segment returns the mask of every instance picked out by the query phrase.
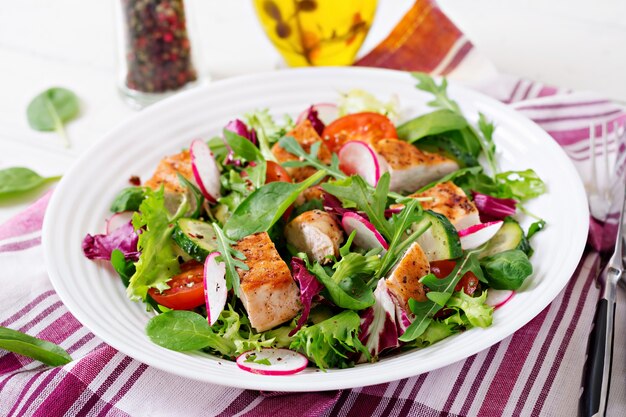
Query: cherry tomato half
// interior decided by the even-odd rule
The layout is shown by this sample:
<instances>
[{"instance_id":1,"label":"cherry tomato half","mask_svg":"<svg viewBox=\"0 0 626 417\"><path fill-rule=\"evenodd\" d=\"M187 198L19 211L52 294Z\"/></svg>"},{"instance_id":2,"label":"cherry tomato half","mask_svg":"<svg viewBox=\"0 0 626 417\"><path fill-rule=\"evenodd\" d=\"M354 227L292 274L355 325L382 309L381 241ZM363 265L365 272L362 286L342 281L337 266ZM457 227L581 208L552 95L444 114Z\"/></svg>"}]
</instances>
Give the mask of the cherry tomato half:
<instances>
[{"instance_id":1,"label":"cherry tomato half","mask_svg":"<svg viewBox=\"0 0 626 417\"><path fill-rule=\"evenodd\" d=\"M460 280L455 287L455 291L463 290L468 295L472 295L478 287L479 281L473 272L469 271L468 270ZM430 263L431 272L438 278L444 278L450 274L456 265L456 262L452 260L442 260L438 261L434 261Z\"/></svg>"},{"instance_id":2,"label":"cherry tomato half","mask_svg":"<svg viewBox=\"0 0 626 417\"><path fill-rule=\"evenodd\" d=\"M397 138L397 133L394 125L387 117L378 113L366 112L348 115L340 118L325 127L322 136L325 143L332 152L337 152L345 142L352 140L359 140L367 142L373 140L377 140L391 138Z\"/></svg>"},{"instance_id":3,"label":"cherry tomato half","mask_svg":"<svg viewBox=\"0 0 626 417\"><path fill-rule=\"evenodd\" d=\"M287 171L279 164L275 162L271 161L267 161L266 176L266 183L277 182L292 182L291 178Z\"/></svg>"},{"instance_id":4,"label":"cherry tomato half","mask_svg":"<svg viewBox=\"0 0 626 417\"><path fill-rule=\"evenodd\" d=\"M204 266L196 261L189 261L181 265L181 273L172 277L167 283L171 287L161 293L152 287L148 292L151 297L158 303L166 307L176 310L190 310L204 304L205 303L204 294L204 286L203 282Z\"/></svg>"}]
</instances>

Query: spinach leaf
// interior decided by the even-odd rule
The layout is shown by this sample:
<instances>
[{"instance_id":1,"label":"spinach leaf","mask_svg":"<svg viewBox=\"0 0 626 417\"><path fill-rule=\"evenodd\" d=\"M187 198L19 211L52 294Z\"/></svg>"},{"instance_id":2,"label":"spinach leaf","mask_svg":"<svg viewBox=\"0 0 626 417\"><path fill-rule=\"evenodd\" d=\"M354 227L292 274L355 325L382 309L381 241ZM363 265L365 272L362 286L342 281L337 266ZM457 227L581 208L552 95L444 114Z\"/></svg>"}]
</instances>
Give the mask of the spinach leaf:
<instances>
[{"instance_id":1,"label":"spinach leaf","mask_svg":"<svg viewBox=\"0 0 626 417\"><path fill-rule=\"evenodd\" d=\"M0 199L16 197L27 192L35 189L47 183L59 180L62 176L47 177L43 177L28 168L20 167L13 167L1 170L0 171Z\"/></svg>"},{"instance_id":2,"label":"spinach leaf","mask_svg":"<svg viewBox=\"0 0 626 417\"><path fill-rule=\"evenodd\" d=\"M186 198L190 205L189 210L184 216L187 217L197 219L203 211L204 196L200 190L197 186L182 175L177 172L177 177L180 184L185 187L186 191ZM211 216L210 210L206 215Z\"/></svg>"},{"instance_id":3,"label":"spinach leaf","mask_svg":"<svg viewBox=\"0 0 626 417\"><path fill-rule=\"evenodd\" d=\"M464 131L454 131L425 138L415 144L419 149L430 152L443 154L448 157L455 160L461 167L470 167L480 165L477 158L480 148L473 147L471 142L468 144L465 140L465 136L461 133Z\"/></svg>"},{"instance_id":4,"label":"spinach leaf","mask_svg":"<svg viewBox=\"0 0 626 417\"><path fill-rule=\"evenodd\" d=\"M441 183L452 181L457 182L457 179L466 176L473 176L478 174L482 171L482 167L478 166L462 168L451 173L420 188L416 193L421 193ZM470 193L465 193L468 195Z\"/></svg>"},{"instance_id":5,"label":"spinach leaf","mask_svg":"<svg viewBox=\"0 0 626 417\"><path fill-rule=\"evenodd\" d=\"M0 327L0 349L6 350L35 359L47 365L54 366L64 365L72 361L71 356L63 349L59 346L51 342L39 339L25 334L18 331L3 327Z\"/></svg>"},{"instance_id":6,"label":"spinach leaf","mask_svg":"<svg viewBox=\"0 0 626 417\"><path fill-rule=\"evenodd\" d=\"M64 124L76 117L79 111L79 101L76 95L70 90L63 88L55 87L47 90L36 96L29 104L27 110L27 117L30 127L36 130L43 131L56 131L62 138L66 147L70 146L64 127Z\"/></svg>"},{"instance_id":7,"label":"spinach leaf","mask_svg":"<svg viewBox=\"0 0 626 417\"><path fill-rule=\"evenodd\" d=\"M114 249L111 253L111 257L110 261L113 267L120 277L125 287L128 287L130 278L135 272L135 266L133 262L126 260L123 252L118 249Z\"/></svg>"},{"instance_id":8,"label":"spinach leaf","mask_svg":"<svg viewBox=\"0 0 626 417\"><path fill-rule=\"evenodd\" d=\"M495 289L508 290L516 290L520 288L526 278L532 274L533 268L526 254L522 251L518 249L513 249L482 258L480 262L489 286Z\"/></svg>"},{"instance_id":9,"label":"spinach leaf","mask_svg":"<svg viewBox=\"0 0 626 417\"><path fill-rule=\"evenodd\" d=\"M327 171L319 171L300 183L275 182L266 184L249 195L235 210L224 226L225 233L230 239L237 240L255 233L267 231L279 220L284 213L304 190L314 185L327 175Z\"/></svg>"},{"instance_id":10,"label":"spinach leaf","mask_svg":"<svg viewBox=\"0 0 626 417\"><path fill-rule=\"evenodd\" d=\"M145 189L141 187L129 187L120 191L112 203L110 209L111 212L117 213L125 211L137 211L146 195Z\"/></svg>"},{"instance_id":11,"label":"spinach leaf","mask_svg":"<svg viewBox=\"0 0 626 417\"><path fill-rule=\"evenodd\" d=\"M237 296L239 296L240 278L236 268L239 268L243 270L247 270L250 268L242 261L246 259L242 253L232 248L232 246L235 242L227 238L224 232L217 223L213 223L212 225L215 231L217 241L217 245L220 255L217 260L225 263L227 289L232 289Z\"/></svg>"},{"instance_id":12,"label":"spinach leaf","mask_svg":"<svg viewBox=\"0 0 626 417\"><path fill-rule=\"evenodd\" d=\"M397 133L399 138L410 143L417 141L425 137L439 134L445 132L461 129L467 127L467 122L465 118L452 110L446 109L440 109L433 112L422 115L408 121L397 127Z\"/></svg>"},{"instance_id":13,"label":"spinach leaf","mask_svg":"<svg viewBox=\"0 0 626 417\"><path fill-rule=\"evenodd\" d=\"M168 349L178 351L186 351L199 350L208 347L210 347L227 355L232 352L232 348L226 340L214 333L208 323L206 318L192 311L172 310L153 317L146 326L146 333L153 343Z\"/></svg>"}]
</instances>

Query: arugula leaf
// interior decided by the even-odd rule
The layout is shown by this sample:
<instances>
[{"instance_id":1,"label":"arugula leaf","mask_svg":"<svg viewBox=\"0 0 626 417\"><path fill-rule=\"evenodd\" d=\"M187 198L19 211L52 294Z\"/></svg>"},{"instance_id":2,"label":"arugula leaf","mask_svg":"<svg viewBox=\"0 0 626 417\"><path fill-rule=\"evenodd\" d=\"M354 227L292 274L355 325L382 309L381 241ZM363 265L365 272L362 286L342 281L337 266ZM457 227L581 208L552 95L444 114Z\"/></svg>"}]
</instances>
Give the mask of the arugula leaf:
<instances>
[{"instance_id":1,"label":"arugula leaf","mask_svg":"<svg viewBox=\"0 0 626 417\"><path fill-rule=\"evenodd\" d=\"M327 171L318 171L314 175L299 183L275 182L266 184L249 195L235 210L224 226L224 231L230 239L237 240L252 234L269 230L281 217L284 213L304 190L314 185L327 175Z\"/></svg>"},{"instance_id":2,"label":"arugula leaf","mask_svg":"<svg viewBox=\"0 0 626 417\"><path fill-rule=\"evenodd\" d=\"M359 341L358 336L360 325L360 318L354 311L346 310L330 318L312 326L305 326L296 333L290 345L290 349L301 351L322 370L336 367L343 368L350 367L353 363L349 358L351 353L361 352L369 361L370 355L366 347Z\"/></svg>"},{"instance_id":3,"label":"arugula leaf","mask_svg":"<svg viewBox=\"0 0 626 417\"><path fill-rule=\"evenodd\" d=\"M248 127L255 130L258 138L260 151L266 160L270 160L276 162L276 158L271 151L271 145L276 142L295 126L290 117L286 115L282 125L277 124L269 113L269 109L262 109L254 112L244 115L245 120Z\"/></svg>"},{"instance_id":4,"label":"arugula leaf","mask_svg":"<svg viewBox=\"0 0 626 417\"><path fill-rule=\"evenodd\" d=\"M459 130L466 144L466 148L470 150L471 142L476 142L480 147L488 162L493 177L497 172L497 166L495 158L495 146L493 142L492 137L494 126L486 120L485 116L481 114L479 118L478 127L478 131L473 125L468 123L466 128ZM423 91L431 93L435 98L428 103L429 106L448 110L464 118L463 114L458 104L447 95L447 81L444 77L439 86L432 77L424 73L412 73L413 77L418 80L417 88Z\"/></svg>"},{"instance_id":5,"label":"arugula leaf","mask_svg":"<svg viewBox=\"0 0 626 417\"><path fill-rule=\"evenodd\" d=\"M14 167L0 170L0 200L6 198L13 198L37 188L47 183L59 180L62 176L43 177L28 168L20 167Z\"/></svg>"},{"instance_id":6,"label":"arugula leaf","mask_svg":"<svg viewBox=\"0 0 626 417\"><path fill-rule=\"evenodd\" d=\"M544 229L546 222L543 220L539 220L535 222L534 222L530 225L527 233L526 238L529 239L533 236L538 232Z\"/></svg>"},{"instance_id":7,"label":"arugula leaf","mask_svg":"<svg viewBox=\"0 0 626 417\"><path fill-rule=\"evenodd\" d=\"M432 274L428 274L420 279L420 282L431 290L443 294L436 296L437 302L430 300L419 302L414 299L409 299L409 305L411 310L415 315L415 319L407 329L403 335L399 337L400 341L408 342L414 340L424 333L433 320L433 316L443 307L450 298L455 287L465 273L471 270L473 271L480 268L477 263L475 256L475 251L465 254L446 278L439 279Z\"/></svg>"},{"instance_id":8,"label":"arugula leaf","mask_svg":"<svg viewBox=\"0 0 626 417\"><path fill-rule=\"evenodd\" d=\"M339 169L339 161L337 155L333 153L330 166L324 163L318 159L318 153L322 142L317 142L311 145L309 152L306 152L296 140L296 139L290 136L284 136L279 142L280 147L299 158L299 160L289 161L283 163L283 167L299 167L310 166L315 168L318 170L325 170L327 174L333 176L335 179L342 180L348 177Z\"/></svg>"},{"instance_id":9,"label":"arugula leaf","mask_svg":"<svg viewBox=\"0 0 626 417\"><path fill-rule=\"evenodd\" d=\"M127 211L137 211L146 194L144 187L128 187L121 190L115 198L110 207L110 212L117 213Z\"/></svg>"},{"instance_id":10,"label":"arugula leaf","mask_svg":"<svg viewBox=\"0 0 626 417\"><path fill-rule=\"evenodd\" d=\"M418 337L412 341L405 344L405 348L415 348L413 347L422 348L427 347L452 335L459 332L458 325L454 323L447 323L444 321L432 320L424 332Z\"/></svg>"},{"instance_id":11,"label":"arugula leaf","mask_svg":"<svg viewBox=\"0 0 626 417\"><path fill-rule=\"evenodd\" d=\"M467 122L465 118L454 111L444 108L419 116L404 123L396 128L397 133L399 138L410 143L415 142L427 136L431 136L450 131L463 129L467 126Z\"/></svg>"},{"instance_id":12,"label":"arugula leaf","mask_svg":"<svg viewBox=\"0 0 626 417\"><path fill-rule=\"evenodd\" d=\"M232 289L238 297L240 293L240 277L235 268L239 268L243 270L247 270L250 268L242 261L246 259L242 253L232 248L232 246L237 243L227 237L224 232L217 223L213 223L212 225L214 229L217 242L218 251L221 255L215 260L224 262L225 266L227 288Z\"/></svg>"},{"instance_id":13,"label":"arugula leaf","mask_svg":"<svg viewBox=\"0 0 626 417\"><path fill-rule=\"evenodd\" d=\"M480 259L480 263L484 271L489 286L495 289L510 290L516 290L520 288L526 278L532 274L533 268L526 254L522 251L518 249L514 249L498 253Z\"/></svg>"},{"instance_id":14,"label":"arugula leaf","mask_svg":"<svg viewBox=\"0 0 626 417\"><path fill-rule=\"evenodd\" d=\"M359 210L363 211L368 216L369 220L374 226L383 236L387 241L391 240L393 233L392 227L387 221L385 217L385 211L390 181L390 173L386 173L380 178L374 193L370 192L370 187L361 176L355 176L349 177L340 182L328 183L321 184L323 190L341 199L348 200L354 202Z\"/></svg>"},{"instance_id":15,"label":"arugula leaf","mask_svg":"<svg viewBox=\"0 0 626 417\"><path fill-rule=\"evenodd\" d=\"M157 191L146 189L146 197L141 204L138 211L133 215L132 224L136 230L145 229L140 232L137 246L141 254L138 260L135 264L136 270L130 279L126 294L133 300L145 300L148 288L157 288L160 292L169 288L167 282L171 277L179 272L179 266L171 238L174 229L171 225L187 211L188 205L185 197L174 215L170 217L170 213L165 204L164 187Z\"/></svg>"},{"instance_id":16,"label":"arugula leaf","mask_svg":"<svg viewBox=\"0 0 626 417\"><path fill-rule=\"evenodd\" d=\"M29 104L27 110L27 116L28 122L31 128L39 131L56 131L58 135L62 138L66 147L70 146L64 127L65 123L75 118L79 112L79 101L76 95L71 91L64 88L55 87L46 90L35 97Z\"/></svg>"},{"instance_id":17,"label":"arugula leaf","mask_svg":"<svg viewBox=\"0 0 626 417\"><path fill-rule=\"evenodd\" d=\"M18 331L4 327L0 327L0 348L18 354L37 360L47 365L54 366L64 365L72 361L71 356L63 349L59 346L51 342L30 336Z\"/></svg>"},{"instance_id":18,"label":"arugula leaf","mask_svg":"<svg viewBox=\"0 0 626 417\"><path fill-rule=\"evenodd\" d=\"M346 255L338 262L333 265L334 272L331 274L323 267L319 263L309 266L309 270L324 286L330 300L339 307L354 310L362 310L374 304L375 300L372 289L365 283L364 279L372 276L379 266L380 262L378 255L370 254L363 255L355 252L351 252Z\"/></svg>"},{"instance_id":19,"label":"arugula leaf","mask_svg":"<svg viewBox=\"0 0 626 417\"><path fill-rule=\"evenodd\" d=\"M483 171L481 166L475 166L471 167L462 168L451 173L420 188L416 193L421 193L437 185L445 182L452 181L456 182L456 180L462 177L467 176L473 176L478 174ZM471 193L467 193L468 196Z\"/></svg>"}]
</instances>

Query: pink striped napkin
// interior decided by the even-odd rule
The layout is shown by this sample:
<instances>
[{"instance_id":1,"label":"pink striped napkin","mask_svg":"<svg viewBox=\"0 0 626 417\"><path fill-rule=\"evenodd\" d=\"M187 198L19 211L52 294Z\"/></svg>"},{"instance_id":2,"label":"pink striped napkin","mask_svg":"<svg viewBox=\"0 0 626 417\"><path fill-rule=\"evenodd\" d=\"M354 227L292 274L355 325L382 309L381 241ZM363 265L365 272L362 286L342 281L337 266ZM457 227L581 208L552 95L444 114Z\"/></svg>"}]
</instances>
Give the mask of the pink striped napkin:
<instances>
[{"instance_id":1,"label":"pink striped napkin","mask_svg":"<svg viewBox=\"0 0 626 417\"><path fill-rule=\"evenodd\" d=\"M76 359L68 365L52 369L32 360L0 350L0 416L7 416L205 416L487 416L575 416L585 349L597 295L593 280L593 271L598 258L592 251L585 253L575 274L563 292L538 316L512 336L476 355L442 369L391 383L349 390L287 395L229 388L187 380L149 367L118 352L95 337L67 311L52 288L44 268L41 244L41 225L49 193L30 208L0 227L0 324L60 344ZM398 31L405 34L403 44L394 33L359 64L425 70L462 80L470 79L485 92L509 104L538 123L562 146L585 176L587 168L588 126L613 121L626 122L626 112L608 100L586 93L575 93L512 77L496 76L489 64L431 2L419 0L399 26ZM625 302L622 298L618 304L616 342L609 416L626 416L626 333L620 324L626 322ZM408 41L420 37L439 40L431 49L424 43Z\"/></svg>"}]
</instances>

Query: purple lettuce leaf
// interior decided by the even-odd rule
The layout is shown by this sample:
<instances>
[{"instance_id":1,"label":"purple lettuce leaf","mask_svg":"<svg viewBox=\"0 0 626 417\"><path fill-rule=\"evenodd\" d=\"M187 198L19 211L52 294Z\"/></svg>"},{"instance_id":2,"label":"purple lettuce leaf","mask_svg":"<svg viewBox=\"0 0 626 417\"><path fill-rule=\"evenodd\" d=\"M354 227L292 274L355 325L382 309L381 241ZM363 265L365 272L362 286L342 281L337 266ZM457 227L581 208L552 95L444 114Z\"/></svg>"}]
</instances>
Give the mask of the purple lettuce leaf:
<instances>
[{"instance_id":1,"label":"purple lettuce leaf","mask_svg":"<svg viewBox=\"0 0 626 417\"><path fill-rule=\"evenodd\" d=\"M377 357L384 349L391 349L399 346L398 335L398 329L396 321L396 305L390 295L385 280L381 279L378 283L377 287L374 292L376 303L364 311L361 316L361 323L359 337L360 341L365 345L372 357ZM358 362L364 362L365 358L362 354Z\"/></svg>"},{"instance_id":2,"label":"purple lettuce leaf","mask_svg":"<svg viewBox=\"0 0 626 417\"><path fill-rule=\"evenodd\" d=\"M309 120L316 132L321 136L325 127L325 124L320 120L318 116L318 112L315 107L312 104L308 109L306 115L306 119Z\"/></svg>"},{"instance_id":3,"label":"purple lettuce leaf","mask_svg":"<svg viewBox=\"0 0 626 417\"><path fill-rule=\"evenodd\" d=\"M502 220L506 217L516 214L516 200L499 198L476 192L472 192L475 204L480 214L481 221L484 222L496 220Z\"/></svg>"},{"instance_id":4,"label":"purple lettuce leaf","mask_svg":"<svg viewBox=\"0 0 626 417\"><path fill-rule=\"evenodd\" d=\"M138 261L140 253L137 248L138 236L130 221L120 226L108 234L101 234L93 235L87 234L82 243L82 248L85 256L89 259L95 260L96 259L110 260L112 251L116 249L120 250L124 255L127 260Z\"/></svg>"},{"instance_id":5,"label":"purple lettuce leaf","mask_svg":"<svg viewBox=\"0 0 626 417\"><path fill-rule=\"evenodd\" d=\"M254 129L249 129L245 123L239 119L234 119L226 124L225 129L235 133L249 140L257 147L258 144L256 133Z\"/></svg>"},{"instance_id":6,"label":"purple lettuce leaf","mask_svg":"<svg viewBox=\"0 0 626 417\"><path fill-rule=\"evenodd\" d=\"M294 279L298 282L300 290L300 300L303 306L303 310L295 328L289 333L289 336L293 336L307 321L311 308L313 298L319 294L324 287L316 278L314 275L309 272L303 260L297 257L293 257L291 261L291 266Z\"/></svg>"}]
</instances>

